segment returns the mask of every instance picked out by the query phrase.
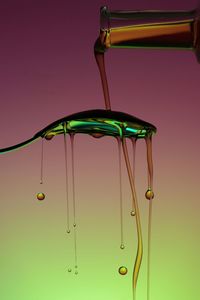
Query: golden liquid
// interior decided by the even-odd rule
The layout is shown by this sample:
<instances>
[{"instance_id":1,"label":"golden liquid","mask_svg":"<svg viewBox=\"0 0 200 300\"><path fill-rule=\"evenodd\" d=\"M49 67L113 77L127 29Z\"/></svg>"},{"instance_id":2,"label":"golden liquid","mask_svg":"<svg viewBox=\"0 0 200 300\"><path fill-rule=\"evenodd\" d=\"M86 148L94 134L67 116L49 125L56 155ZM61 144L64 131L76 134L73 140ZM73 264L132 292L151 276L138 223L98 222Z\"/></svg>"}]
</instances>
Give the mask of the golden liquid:
<instances>
[{"instance_id":1,"label":"golden liquid","mask_svg":"<svg viewBox=\"0 0 200 300\"><path fill-rule=\"evenodd\" d=\"M153 203L152 200L154 195L153 192L150 192L149 206L148 223L148 244L147 263L147 300L151 299L150 298L150 274L151 248L151 239L152 219L152 207ZM148 190L153 191L153 169L152 150L152 141L151 137L147 137L149 138L146 138L147 151L147 155L148 173Z\"/></svg>"},{"instance_id":2,"label":"golden liquid","mask_svg":"<svg viewBox=\"0 0 200 300\"><path fill-rule=\"evenodd\" d=\"M121 266L118 271L120 275L126 275L128 271L128 270L125 266Z\"/></svg>"},{"instance_id":3,"label":"golden liquid","mask_svg":"<svg viewBox=\"0 0 200 300\"><path fill-rule=\"evenodd\" d=\"M127 147L125 138L122 139L122 144L125 161L129 179L132 194L133 202L134 200L135 214L136 223L137 235L138 243L137 247L137 251L134 268L133 273L132 283L133 291L133 299L135 300L136 298L136 287L140 268L142 260L143 252L142 232L141 228L140 215L139 210L136 193L135 185L133 176L130 163Z\"/></svg>"},{"instance_id":4,"label":"golden liquid","mask_svg":"<svg viewBox=\"0 0 200 300\"><path fill-rule=\"evenodd\" d=\"M116 47L133 47L148 47L187 48L194 48L194 20L184 20L186 21L172 22L168 22L156 24L148 24L136 25L120 27L113 28L106 30L101 31L101 38L105 47L105 48Z\"/></svg>"},{"instance_id":5,"label":"golden liquid","mask_svg":"<svg viewBox=\"0 0 200 300\"><path fill-rule=\"evenodd\" d=\"M133 300L136 300L136 287L143 255L143 251L142 230L141 225L139 208L137 200L134 178L135 151L136 144L136 140L132 138L133 152L133 169L132 171L131 166L127 148L126 139L123 137L119 127L119 134L121 139L119 143L122 143L123 153L125 161L131 189L132 197L132 207L131 216L134 216L136 221L137 237L137 252L134 265L132 278ZM102 85L104 97L105 108L111 110L111 104L107 79L105 68L104 59L104 53L100 52L95 52L95 55L100 74ZM147 265L147 300L149 300L150 290L150 256L151 238L152 216L152 198L150 198L149 203L148 228L148 242ZM152 189L150 190L153 191L153 173L152 150L152 141L151 137L146 138L147 154L148 176L148 189ZM121 236L123 239L122 206L120 200L121 222ZM118 44L121 40L120 31L114 37L114 41ZM119 150L121 146L118 144Z\"/></svg>"},{"instance_id":6,"label":"golden liquid","mask_svg":"<svg viewBox=\"0 0 200 300\"><path fill-rule=\"evenodd\" d=\"M104 58L104 54L96 52L95 51L95 56L96 60L99 70L102 83L103 91L104 96L105 106L107 110L111 110L111 106L109 92L108 84L107 79L105 68Z\"/></svg>"}]
</instances>

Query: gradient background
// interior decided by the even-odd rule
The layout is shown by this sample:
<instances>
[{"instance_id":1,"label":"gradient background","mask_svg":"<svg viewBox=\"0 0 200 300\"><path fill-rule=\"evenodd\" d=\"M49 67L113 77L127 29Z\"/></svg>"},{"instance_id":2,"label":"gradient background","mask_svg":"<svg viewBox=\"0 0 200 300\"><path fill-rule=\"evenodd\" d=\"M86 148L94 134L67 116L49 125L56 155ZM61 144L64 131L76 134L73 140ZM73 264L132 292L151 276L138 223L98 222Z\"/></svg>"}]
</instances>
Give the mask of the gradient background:
<instances>
[{"instance_id":1,"label":"gradient background","mask_svg":"<svg viewBox=\"0 0 200 300\"><path fill-rule=\"evenodd\" d=\"M116 142L110 137L97 140L85 135L78 135L75 140L75 161L77 208L79 276L67 273L65 267L74 265L73 238L65 235L66 222L65 178L63 136L57 137L50 142L44 141L44 184L41 190L40 181L40 163L41 143L37 142L19 151L0 156L1 201L0 206L0 299L7 300L91 300L132 299L131 282L136 243L134 219L130 217L131 196L126 171L123 165L123 195L126 219L125 224L125 251L120 250L118 163ZM200 221L199 214L200 204L199 193L200 143L198 131L199 127L199 84L200 68L193 53L189 51L165 50L146 50L110 49L106 55L106 63L113 109L130 113L157 126L158 132L153 141L155 195L153 218L151 288L151 300L181 300L198 299L200 295L199 279L200 275L200 240L199 235ZM1 130L0 149L24 141L50 123L69 114L87 109L104 108L103 98L99 76L93 53L93 45L99 33L99 7L106 4L112 9L193 9L198 5L198 1L190 0L176 1L172 0L164 1L116 1L65 1L57 0L51 1L11 0L0 3L0 95L1 99L0 116L0 126ZM146 247L148 202L143 198L147 185L147 174L145 145L144 141L139 141L137 146L136 167L136 183L142 221L144 242L144 257L137 288L137 300L146 300ZM117 271L121 265L126 265L129 270L127 276L120 276ZM35 194L42 190L46 195L45 201L37 202Z\"/></svg>"}]
</instances>

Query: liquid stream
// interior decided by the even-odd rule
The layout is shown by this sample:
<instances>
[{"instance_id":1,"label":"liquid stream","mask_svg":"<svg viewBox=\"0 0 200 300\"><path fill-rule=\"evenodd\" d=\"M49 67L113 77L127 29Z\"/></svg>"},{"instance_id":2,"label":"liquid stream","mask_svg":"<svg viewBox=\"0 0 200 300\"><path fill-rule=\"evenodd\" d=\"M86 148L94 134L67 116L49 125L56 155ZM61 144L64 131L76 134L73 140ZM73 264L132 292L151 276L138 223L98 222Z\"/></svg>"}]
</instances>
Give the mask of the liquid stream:
<instances>
[{"instance_id":1,"label":"liquid stream","mask_svg":"<svg viewBox=\"0 0 200 300\"><path fill-rule=\"evenodd\" d=\"M132 208L131 215L135 217L137 233L137 252L134 265L133 272L132 280L133 300L136 300L136 287L143 255L143 251L142 230L141 225L139 208L137 198L135 186L134 176L135 152L136 140L132 138L133 158L133 170L131 170L131 166L127 148L126 140L121 133L119 129L119 135L122 139L118 139L119 162L120 192L120 206L121 240L121 245L123 245L123 211L121 191L121 163L120 159L121 151L121 145L122 143L123 154L125 162L130 184L132 196ZM149 300L150 294L150 258L151 238L152 216L153 175L152 149L152 141L151 134L145 138L146 142L147 152L148 178L148 189L146 195L149 201L148 227L148 242L147 265L147 300ZM95 51L95 56L99 70L102 84L105 106L106 110L111 110L111 104L107 79L104 60L104 53ZM101 43L98 40L97 43Z\"/></svg>"}]
</instances>

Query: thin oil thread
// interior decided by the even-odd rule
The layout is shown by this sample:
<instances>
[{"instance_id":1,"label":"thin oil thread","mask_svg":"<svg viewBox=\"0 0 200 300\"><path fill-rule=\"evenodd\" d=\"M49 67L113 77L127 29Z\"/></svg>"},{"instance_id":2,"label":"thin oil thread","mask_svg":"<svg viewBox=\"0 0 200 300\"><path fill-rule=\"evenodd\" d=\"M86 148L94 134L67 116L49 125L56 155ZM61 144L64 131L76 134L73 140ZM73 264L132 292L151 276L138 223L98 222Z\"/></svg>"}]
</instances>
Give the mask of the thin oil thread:
<instances>
[{"instance_id":1,"label":"thin oil thread","mask_svg":"<svg viewBox=\"0 0 200 300\"><path fill-rule=\"evenodd\" d=\"M73 207L73 216L74 238L74 247L75 263L75 267L77 270L78 266L77 251L77 234L76 213L76 209L75 186L74 161L74 134L71 134L70 136L71 144L72 162L72 189ZM78 272L76 269L75 274L79 273Z\"/></svg>"},{"instance_id":2,"label":"thin oil thread","mask_svg":"<svg viewBox=\"0 0 200 300\"><path fill-rule=\"evenodd\" d=\"M125 248L124 243L124 237L123 220L123 209L122 192L122 176L121 159L121 147L123 135L122 127L114 122L111 122L111 123L114 127L118 129L119 133L119 136L115 137L117 138L118 146L119 170L119 176L120 194L120 220L121 238L121 243L120 248L123 249ZM104 121L105 123L110 124L110 122Z\"/></svg>"},{"instance_id":3,"label":"thin oil thread","mask_svg":"<svg viewBox=\"0 0 200 300\"><path fill-rule=\"evenodd\" d=\"M134 266L133 275L132 285L133 289L133 300L137 299L136 298L136 289L137 281L141 264L142 260L143 253L143 249L142 234L140 218L139 209L137 201L135 186L134 180L132 172L127 148L126 140L124 137L122 140L122 144L124 156L126 164L129 179L130 185L132 192L134 201L136 222L137 234L138 243L137 248L137 252Z\"/></svg>"},{"instance_id":4,"label":"thin oil thread","mask_svg":"<svg viewBox=\"0 0 200 300\"><path fill-rule=\"evenodd\" d=\"M153 167L152 150L152 137L150 136L145 139L147 148L147 155L148 171L148 187L151 189L153 189Z\"/></svg>"},{"instance_id":5,"label":"thin oil thread","mask_svg":"<svg viewBox=\"0 0 200 300\"><path fill-rule=\"evenodd\" d=\"M132 167L133 172L132 170L134 181L135 179L135 162L136 146L136 138L132 137L131 140L132 144L133 160L133 169ZM135 213L135 209L134 198L132 195L132 210L131 214L134 215Z\"/></svg>"},{"instance_id":6,"label":"thin oil thread","mask_svg":"<svg viewBox=\"0 0 200 300\"><path fill-rule=\"evenodd\" d=\"M43 148L45 148L43 146L44 142L43 144L43 139L42 137L41 146L41 161L40 176L40 184L43 184L43 160L44 152L43 154L44 150Z\"/></svg>"},{"instance_id":7,"label":"thin oil thread","mask_svg":"<svg viewBox=\"0 0 200 300\"><path fill-rule=\"evenodd\" d=\"M66 188L66 194L67 210L67 233L70 233L70 224L69 203L69 193L68 176L68 169L67 152L67 142L66 135L66 131L64 128L64 145L65 161L65 174L66 186L65 184Z\"/></svg>"},{"instance_id":8,"label":"thin oil thread","mask_svg":"<svg viewBox=\"0 0 200 300\"><path fill-rule=\"evenodd\" d=\"M135 161L136 147L136 138L132 137L131 138L132 145L133 159L133 176L135 179Z\"/></svg>"},{"instance_id":9,"label":"thin oil thread","mask_svg":"<svg viewBox=\"0 0 200 300\"><path fill-rule=\"evenodd\" d=\"M120 221L121 237L121 243L120 248L123 249L124 249L124 236L123 219L123 207L122 190L122 174L121 157L121 138L119 137L117 137L118 147L118 152L119 168L119 182L120 198Z\"/></svg>"},{"instance_id":10,"label":"thin oil thread","mask_svg":"<svg viewBox=\"0 0 200 300\"><path fill-rule=\"evenodd\" d=\"M150 298L150 279L151 261L151 244L152 226L152 203L153 205L152 197L149 202L148 224L148 244L147 263L147 300L151 299ZM147 148L147 155L148 173L148 188L152 190L153 190L153 169L152 150L152 140L151 136L145 139Z\"/></svg>"}]
</instances>

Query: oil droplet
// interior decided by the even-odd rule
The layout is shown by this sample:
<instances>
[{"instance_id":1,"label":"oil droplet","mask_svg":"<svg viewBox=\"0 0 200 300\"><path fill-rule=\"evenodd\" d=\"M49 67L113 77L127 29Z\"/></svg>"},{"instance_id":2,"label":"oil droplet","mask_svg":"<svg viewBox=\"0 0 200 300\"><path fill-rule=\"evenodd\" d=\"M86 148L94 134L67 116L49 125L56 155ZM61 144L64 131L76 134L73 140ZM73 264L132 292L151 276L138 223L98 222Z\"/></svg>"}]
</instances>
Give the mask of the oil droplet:
<instances>
[{"instance_id":1,"label":"oil droplet","mask_svg":"<svg viewBox=\"0 0 200 300\"><path fill-rule=\"evenodd\" d=\"M76 223L75 224L74 222L73 227L76 227Z\"/></svg>"},{"instance_id":2,"label":"oil droplet","mask_svg":"<svg viewBox=\"0 0 200 300\"><path fill-rule=\"evenodd\" d=\"M40 201L45 199L45 194L43 193L38 193L37 195L37 199L40 200Z\"/></svg>"},{"instance_id":3,"label":"oil droplet","mask_svg":"<svg viewBox=\"0 0 200 300\"><path fill-rule=\"evenodd\" d=\"M150 200L154 198L154 194L152 190L150 189L148 189L145 194L146 199Z\"/></svg>"},{"instance_id":4,"label":"oil droplet","mask_svg":"<svg viewBox=\"0 0 200 300\"><path fill-rule=\"evenodd\" d=\"M70 230L67 230L68 235L70 232Z\"/></svg>"},{"instance_id":5,"label":"oil droplet","mask_svg":"<svg viewBox=\"0 0 200 300\"><path fill-rule=\"evenodd\" d=\"M131 211L131 216L135 216L135 211Z\"/></svg>"},{"instance_id":6,"label":"oil droplet","mask_svg":"<svg viewBox=\"0 0 200 300\"><path fill-rule=\"evenodd\" d=\"M78 268L77 264L76 266L75 264L75 268Z\"/></svg>"},{"instance_id":7,"label":"oil droplet","mask_svg":"<svg viewBox=\"0 0 200 300\"><path fill-rule=\"evenodd\" d=\"M91 136L93 136L95 138L100 138L104 136L104 134L100 133L92 133Z\"/></svg>"},{"instance_id":8,"label":"oil droplet","mask_svg":"<svg viewBox=\"0 0 200 300\"><path fill-rule=\"evenodd\" d=\"M77 269L75 272L76 276L78 273Z\"/></svg>"},{"instance_id":9,"label":"oil droplet","mask_svg":"<svg viewBox=\"0 0 200 300\"><path fill-rule=\"evenodd\" d=\"M46 140L51 140L54 136L54 134L50 133L48 133L45 137Z\"/></svg>"},{"instance_id":10,"label":"oil droplet","mask_svg":"<svg viewBox=\"0 0 200 300\"><path fill-rule=\"evenodd\" d=\"M121 266L118 271L120 275L126 275L128 271L128 270L125 266Z\"/></svg>"},{"instance_id":11,"label":"oil droplet","mask_svg":"<svg viewBox=\"0 0 200 300\"><path fill-rule=\"evenodd\" d=\"M68 272L71 272L73 270L70 268L69 267Z\"/></svg>"},{"instance_id":12,"label":"oil droplet","mask_svg":"<svg viewBox=\"0 0 200 300\"><path fill-rule=\"evenodd\" d=\"M121 244L120 247L122 249L126 248L125 247L124 244Z\"/></svg>"}]
</instances>

